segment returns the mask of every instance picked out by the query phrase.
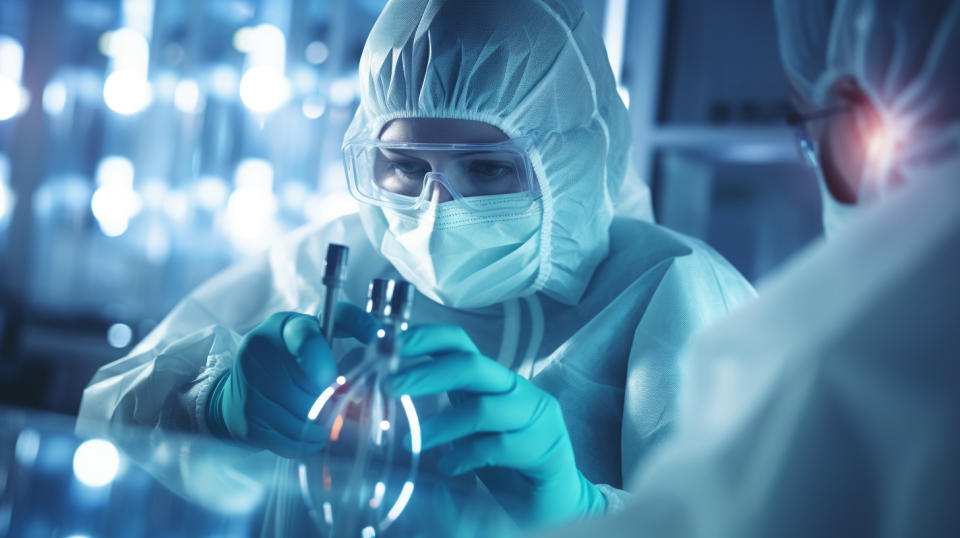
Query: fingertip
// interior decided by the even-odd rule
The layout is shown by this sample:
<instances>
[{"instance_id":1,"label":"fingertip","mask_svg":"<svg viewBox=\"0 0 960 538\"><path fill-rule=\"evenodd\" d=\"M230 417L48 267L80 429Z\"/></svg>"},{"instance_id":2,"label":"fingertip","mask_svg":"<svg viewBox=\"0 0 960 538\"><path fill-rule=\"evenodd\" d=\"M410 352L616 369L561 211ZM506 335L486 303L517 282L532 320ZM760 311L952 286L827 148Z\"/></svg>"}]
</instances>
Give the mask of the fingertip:
<instances>
[{"instance_id":1,"label":"fingertip","mask_svg":"<svg viewBox=\"0 0 960 538\"><path fill-rule=\"evenodd\" d=\"M320 388L328 386L335 378L337 374L337 368L336 363L325 341L321 339L315 339L305 344L301 349L301 353L297 357L297 362L303 372L315 387Z\"/></svg>"},{"instance_id":2,"label":"fingertip","mask_svg":"<svg viewBox=\"0 0 960 538\"><path fill-rule=\"evenodd\" d=\"M370 314L358 306L348 302L342 302L338 304L335 316L335 327L334 332L336 337L352 337L365 344L371 342L380 326L379 322Z\"/></svg>"},{"instance_id":3,"label":"fingertip","mask_svg":"<svg viewBox=\"0 0 960 538\"><path fill-rule=\"evenodd\" d=\"M288 351L294 358L299 368L314 387L326 387L337 375L336 363L329 345L322 334L319 322L316 317L303 314L294 314L289 316L282 329L283 338Z\"/></svg>"},{"instance_id":4,"label":"fingertip","mask_svg":"<svg viewBox=\"0 0 960 538\"><path fill-rule=\"evenodd\" d=\"M294 356L299 356L303 354L305 348L310 347L316 349L314 342L320 341L323 345L319 349L326 349L326 341L322 336L320 324L316 317L304 314L292 313L284 319L280 330L282 338L290 354Z\"/></svg>"},{"instance_id":5,"label":"fingertip","mask_svg":"<svg viewBox=\"0 0 960 538\"><path fill-rule=\"evenodd\" d=\"M400 355L404 357L414 357L424 355L423 346L425 332L429 332L431 326L427 325L413 325L401 334L398 342L398 346L400 350Z\"/></svg>"},{"instance_id":6,"label":"fingertip","mask_svg":"<svg viewBox=\"0 0 960 538\"><path fill-rule=\"evenodd\" d=\"M475 352L477 348L464 329L456 325L442 324L421 324L410 327L406 332L401 343L401 356L410 357L456 351Z\"/></svg>"}]
</instances>

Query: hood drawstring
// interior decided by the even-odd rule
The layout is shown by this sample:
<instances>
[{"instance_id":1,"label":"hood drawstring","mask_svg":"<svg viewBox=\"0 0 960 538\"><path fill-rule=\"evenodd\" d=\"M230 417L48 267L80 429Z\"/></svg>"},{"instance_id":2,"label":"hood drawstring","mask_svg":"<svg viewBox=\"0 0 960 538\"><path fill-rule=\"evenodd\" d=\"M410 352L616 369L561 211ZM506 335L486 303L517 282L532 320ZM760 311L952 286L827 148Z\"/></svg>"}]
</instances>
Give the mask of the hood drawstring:
<instances>
[{"instance_id":1,"label":"hood drawstring","mask_svg":"<svg viewBox=\"0 0 960 538\"><path fill-rule=\"evenodd\" d=\"M508 368L513 368L519 341L520 319L520 312L519 301L516 299L512 299L503 303L504 318L501 345L497 358L498 362Z\"/></svg>"},{"instance_id":2,"label":"hood drawstring","mask_svg":"<svg viewBox=\"0 0 960 538\"><path fill-rule=\"evenodd\" d=\"M544 315L541 303L536 294L522 298L529 309L531 321L530 335L525 355L518 372L522 376L528 379L532 379L534 375L534 366L537 355L543 341L544 332L545 326Z\"/></svg>"},{"instance_id":3,"label":"hood drawstring","mask_svg":"<svg viewBox=\"0 0 960 538\"><path fill-rule=\"evenodd\" d=\"M503 303L504 322L500 350L497 357L499 363L515 371L520 375L528 379L532 378L534 374L534 364L544 336L544 315L541 303L536 294L522 299L530 314L530 330L525 353L518 362L517 352L520 342L520 326L522 321L519 301L516 298Z\"/></svg>"}]
</instances>

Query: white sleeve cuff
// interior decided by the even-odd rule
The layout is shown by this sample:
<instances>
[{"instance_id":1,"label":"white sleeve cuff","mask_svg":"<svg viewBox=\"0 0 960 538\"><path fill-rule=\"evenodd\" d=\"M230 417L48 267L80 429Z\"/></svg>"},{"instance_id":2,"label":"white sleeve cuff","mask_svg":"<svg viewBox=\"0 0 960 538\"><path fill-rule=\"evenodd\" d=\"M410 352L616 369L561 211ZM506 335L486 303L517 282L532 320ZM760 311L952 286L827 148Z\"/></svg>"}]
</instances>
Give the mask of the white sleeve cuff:
<instances>
[{"instance_id":1,"label":"white sleeve cuff","mask_svg":"<svg viewBox=\"0 0 960 538\"><path fill-rule=\"evenodd\" d=\"M606 484L598 484L596 486L605 497L607 504L606 514L608 515L616 513L620 511L628 504L632 497L630 493L624 490L618 489Z\"/></svg>"}]
</instances>

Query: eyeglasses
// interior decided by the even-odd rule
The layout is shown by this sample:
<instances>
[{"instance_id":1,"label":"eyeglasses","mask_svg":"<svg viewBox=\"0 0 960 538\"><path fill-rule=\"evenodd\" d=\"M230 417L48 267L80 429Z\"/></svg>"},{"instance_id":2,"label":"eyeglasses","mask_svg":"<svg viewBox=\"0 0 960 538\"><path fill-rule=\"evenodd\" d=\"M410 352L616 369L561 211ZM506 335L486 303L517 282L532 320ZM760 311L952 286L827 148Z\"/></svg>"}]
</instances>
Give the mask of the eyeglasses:
<instances>
[{"instance_id":1,"label":"eyeglasses","mask_svg":"<svg viewBox=\"0 0 960 538\"><path fill-rule=\"evenodd\" d=\"M497 143L453 144L384 142L376 140L344 143L343 156L349 191L359 201L384 207L404 210L421 208L431 201L457 200L474 209L482 210L490 201L482 197L504 194L519 194L511 199L518 204L531 204L541 196L528 154L530 144L529 140L519 138Z\"/></svg>"},{"instance_id":2,"label":"eyeglasses","mask_svg":"<svg viewBox=\"0 0 960 538\"><path fill-rule=\"evenodd\" d=\"M848 113L854 110L855 104L845 103L840 105L825 108L803 113L795 110L788 113L785 119L786 123L795 128L795 139L799 155L804 162L813 167L818 167L818 160L815 139L808 128L809 123L817 122Z\"/></svg>"}]
</instances>

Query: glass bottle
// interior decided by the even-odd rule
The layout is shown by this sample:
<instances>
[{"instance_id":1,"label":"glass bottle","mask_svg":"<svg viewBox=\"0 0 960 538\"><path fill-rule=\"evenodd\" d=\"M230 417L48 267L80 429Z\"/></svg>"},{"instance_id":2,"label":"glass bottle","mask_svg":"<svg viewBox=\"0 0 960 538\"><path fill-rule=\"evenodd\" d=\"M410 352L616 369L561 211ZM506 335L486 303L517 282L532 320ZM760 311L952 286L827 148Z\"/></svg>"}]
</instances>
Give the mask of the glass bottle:
<instances>
[{"instance_id":1,"label":"glass bottle","mask_svg":"<svg viewBox=\"0 0 960 538\"><path fill-rule=\"evenodd\" d=\"M406 281L375 279L370 284L367 311L381 322L376 337L366 348L363 360L346 374L339 376L318 398L309 413L307 428L321 428L328 443L319 454L302 460L299 469L300 488L312 518L326 536L350 536L371 537L389 527L403 512L413 493L420 455L420 433L418 416L410 396L391 397L382 391L382 383L386 376L397 370L400 360L397 347L398 338L407 328L415 289Z\"/></svg>"}]
</instances>

